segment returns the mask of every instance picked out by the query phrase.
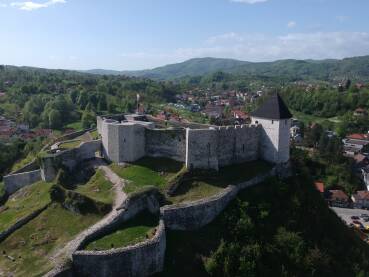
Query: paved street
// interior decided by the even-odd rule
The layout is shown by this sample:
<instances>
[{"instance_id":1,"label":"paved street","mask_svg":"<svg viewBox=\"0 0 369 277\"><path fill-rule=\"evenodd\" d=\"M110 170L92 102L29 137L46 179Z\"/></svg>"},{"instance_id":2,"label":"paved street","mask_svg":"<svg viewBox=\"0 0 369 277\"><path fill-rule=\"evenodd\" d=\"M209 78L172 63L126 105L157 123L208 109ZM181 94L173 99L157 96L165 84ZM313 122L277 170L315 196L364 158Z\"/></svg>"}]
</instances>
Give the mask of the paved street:
<instances>
[{"instance_id":1,"label":"paved street","mask_svg":"<svg viewBox=\"0 0 369 277\"><path fill-rule=\"evenodd\" d=\"M369 212L368 210L358 209L352 209L344 208L332 207L331 209L336 212L336 214L340 217L349 225L352 221L351 216L356 216L360 217L361 214L368 214L369 216ZM359 221L366 227L367 226L369 226L369 222L365 222L361 217Z\"/></svg>"}]
</instances>

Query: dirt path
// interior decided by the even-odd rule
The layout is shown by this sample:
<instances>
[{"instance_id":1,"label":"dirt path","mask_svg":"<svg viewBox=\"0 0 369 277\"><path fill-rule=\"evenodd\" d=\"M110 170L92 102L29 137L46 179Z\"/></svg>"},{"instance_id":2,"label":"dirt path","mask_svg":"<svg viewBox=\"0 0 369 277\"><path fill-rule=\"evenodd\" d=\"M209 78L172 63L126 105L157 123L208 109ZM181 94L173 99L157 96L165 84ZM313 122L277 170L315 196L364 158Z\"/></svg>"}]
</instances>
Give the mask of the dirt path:
<instances>
[{"instance_id":1,"label":"dirt path","mask_svg":"<svg viewBox=\"0 0 369 277\"><path fill-rule=\"evenodd\" d=\"M98 168L102 170L107 180L108 180L114 184L113 188L115 193L115 198L113 204L112 211L102 218L102 219L79 234L71 241L66 244L62 249L57 250L50 258L51 262L55 265L53 271L49 272L46 276L53 276L53 272L64 265L72 256L72 255L77 249L80 244L86 236L95 232L104 226L108 224L114 220L122 211L117 210L123 203L127 197L123 190L124 185L124 181L117 175L106 165L100 165Z\"/></svg>"}]
</instances>

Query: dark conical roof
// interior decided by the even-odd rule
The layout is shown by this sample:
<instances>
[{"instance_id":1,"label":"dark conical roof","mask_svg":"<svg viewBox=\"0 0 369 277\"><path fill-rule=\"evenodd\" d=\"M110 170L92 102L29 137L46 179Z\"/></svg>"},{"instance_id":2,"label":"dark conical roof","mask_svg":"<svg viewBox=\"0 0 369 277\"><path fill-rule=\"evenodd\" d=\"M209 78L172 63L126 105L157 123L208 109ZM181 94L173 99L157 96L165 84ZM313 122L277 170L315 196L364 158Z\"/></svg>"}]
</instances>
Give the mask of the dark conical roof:
<instances>
[{"instance_id":1,"label":"dark conical roof","mask_svg":"<svg viewBox=\"0 0 369 277\"><path fill-rule=\"evenodd\" d=\"M251 114L252 116L261 118L272 119L288 119L292 118L292 115L283 100L278 93L276 93L270 97L255 111Z\"/></svg>"}]
</instances>

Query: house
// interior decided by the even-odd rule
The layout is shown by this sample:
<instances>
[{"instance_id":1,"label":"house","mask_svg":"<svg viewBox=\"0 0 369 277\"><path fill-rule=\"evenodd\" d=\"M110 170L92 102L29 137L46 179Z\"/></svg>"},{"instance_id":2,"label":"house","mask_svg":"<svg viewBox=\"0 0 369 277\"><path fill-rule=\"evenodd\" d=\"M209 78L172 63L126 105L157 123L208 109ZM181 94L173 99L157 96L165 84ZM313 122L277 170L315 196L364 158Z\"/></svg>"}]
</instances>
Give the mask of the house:
<instances>
[{"instance_id":1,"label":"house","mask_svg":"<svg viewBox=\"0 0 369 277\"><path fill-rule=\"evenodd\" d=\"M232 114L235 119L240 119L245 120L249 118L249 115L246 113L240 110L234 110L233 109Z\"/></svg>"},{"instance_id":2,"label":"house","mask_svg":"<svg viewBox=\"0 0 369 277\"><path fill-rule=\"evenodd\" d=\"M350 206L349 198L346 193L341 190L330 190L327 192L326 199L327 201L330 206L335 207L341 207L346 208Z\"/></svg>"},{"instance_id":3,"label":"house","mask_svg":"<svg viewBox=\"0 0 369 277\"><path fill-rule=\"evenodd\" d=\"M324 183L321 181L316 181L314 184L316 189L323 195L325 191L324 187Z\"/></svg>"},{"instance_id":4,"label":"house","mask_svg":"<svg viewBox=\"0 0 369 277\"><path fill-rule=\"evenodd\" d=\"M347 156L353 157L355 155L361 152L362 149L365 145L369 144L368 135L366 134L352 134L343 139L342 141L344 145L343 147L344 149L344 154Z\"/></svg>"},{"instance_id":5,"label":"house","mask_svg":"<svg viewBox=\"0 0 369 277\"><path fill-rule=\"evenodd\" d=\"M365 208L369 208L369 191L358 191L354 194L353 194L351 198L353 202L353 206L356 208L362 209Z\"/></svg>"},{"instance_id":6,"label":"house","mask_svg":"<svg viewBox=\"0 0 369 277\"><path fill-rule=\"evenodd\" d=\"M204 114L210 118L220 118L222 115L224 110L224 106L211 105L207 105L204 111Z\"/></svg>"},{"instance_id":7,"label":"house","mask_svg":"<svg viewBox=\"0 0 369 277\"><path fill-rule=\"evenodd\" d=\"M366 110L362 108L357 108L354 112L354 116L359 117L366 117L368 114L367 110Z\"/></svg>"}]
</instances>

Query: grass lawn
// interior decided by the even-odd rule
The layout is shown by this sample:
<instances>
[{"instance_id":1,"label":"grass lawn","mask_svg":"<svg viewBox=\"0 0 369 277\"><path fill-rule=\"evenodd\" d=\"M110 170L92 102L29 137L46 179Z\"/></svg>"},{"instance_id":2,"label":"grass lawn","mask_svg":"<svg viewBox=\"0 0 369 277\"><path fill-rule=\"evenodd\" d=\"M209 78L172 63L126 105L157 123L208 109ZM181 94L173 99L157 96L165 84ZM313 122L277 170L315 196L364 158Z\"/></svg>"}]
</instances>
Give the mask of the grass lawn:
<instances>
[{"instance_id":1,"label":"grass lawn","mask_svg":"<svg viewBox=\"0 0 369 277\"><path fill-rule=\"evenodd\" d=\"M162 158L154 158L146 157L126 167L120 166L116 164L111 165L111 169L122 178L130 182L125 186L124 190L127 194L138 190L145 187L150 186L155 186L160 189L164 189L169 180L173 177L183 168L183 164L179 162L170 159Z\"/></svg>"},{"instance_id":2,"label":"grass lawn","mask_svg":"<svg viewBox=\"0 0 369 277\"><path fill-rule=\"evenodd\" d=\"M260 174L268 172L272 168L271 165L263 161L254 161L221 168L218 173L215 173L210 176L203 176L195 177L194 180L185 182L179 187L174 196L168 198L173 203L187 202L197 200L214 195L229 185L247 181Z\"/></svg>"},{"instance_id":3,"label":"grass lawn","mask_svg":"<svg viewBox=\"0 0 369 277\"><path fill-rule=\"evenodd\" d=\"M36 158L35 154L31 153L29 153L25 158L17 162L12 166L11 171L12 172L20 169L26 165L31 162Z\"/></svg>"},{"instance_id":4,"label":"grass lawn","mask_svg":"<svg viewBox=\"0 0 369 277\"><path fill-rule=\"evenodd\" d=\"M83 130L82 123L81 121L77 121L77 122L70 123L65 126L66 129L71 128L71 129L75 129L76 131Z\"/></svg>"},{"instance_id":5,"label":"grass lawn","mask_svg":"<svg viewBox=\"0 0 369 277\"><path fill-rule=\"evenodd\" d=\"M4 196L3 195L5 194L5 186L3 182L0 182L0 198Z\"/></svg>"},{"instance_id":6,"label":"grass lawn","mask_svg":"<svg viewBox=\"0 0 369 277\"><path fill-rule=\"evenodd\" d=\"M223 189L222 187L213 185L208 183L205 181L192 181L184 184L178 189L174 197L169 197L169 200L173 203L178 203L198 200L215 194L219 192Z\"/></svg>"},{"instance_id":7,"label":"grass lawn","mask_svg":"<svg viewBox=\"0 0 369 277\"><path fill-rule=\"evenodd\" d=\"M107 204L111 204L113 203L114 193L112 189L113 185L111 182L106 179L102 171L102 170L99 169L95 174L86 184L78 186L76 190L75 191L91 198L97 201L102 202Z\"/></svg>"},{"instance_id":8,"label":"grass lawn","mask_svg":"<svg viewBox=\"0 0 369 277\"><path fill-rule=\"evenodd\" d=\"M158 218L146 212L138 215L134 218L128 221L122 225L119 229L114 232L88 244L85 248L85 250L106 250L114 248L119 248L127 246L136 244L154 236L155 234L155 229L158 225Z\"/></svg>"},{"instance_id":9,"label":"grass lawn","mask_svg":"<svg viewBox=\"0 0 369 277\"><path fill-rule=\"evenodd\" d=\"M311 115L296 111L291 111L294 117L301 121L305 124L314 123L322 124L327 121L331 123L336 124L341 122L339 118L337 117L328 118Z\"/></svg>"},{"instance_id":10,"label":"grass lawn","mask_svg":"<svg viewBox=\"0 0 369 277\"><path fill-rule=\"evenodd\" d=\"M51 202L49 191L52 185L52 183L39 182L24 188L20 190L11 196L1 209L0 214L0 231L3 231L22 218L43 207Z\"/></svg>"},{"instance_id":11,"label":"grass lawn","mask_svg":"<svg viewBox=\"0 0 369 277\"><path fill-rule=\"evenodd\" d=\"M70 141L63 143L62 142L59 146L59 148L70 149L72 149L78 147L81 143L83 141L79 140L72 140L74 141Z\"/></svg>"},{"instance_id":12,"label":"grass lawn","mask_svg":"<svg viewBox=\"0 0 369 277\"><path fill-rule=\"evenodd\" d=\"M6 255L13 257L16 261L12 261L4 256L0 257L0 268L4 276L42 276L48 271L52 269L49 259L53 252L63 247L69 241L75 237L79 233L99 220L100 216L93 214L83 216L64 209L58 204L52 204L49 208L42 213L36 218L15 232L0 244L0 252L6 251Z\"/></svg>"}]
</instances>

